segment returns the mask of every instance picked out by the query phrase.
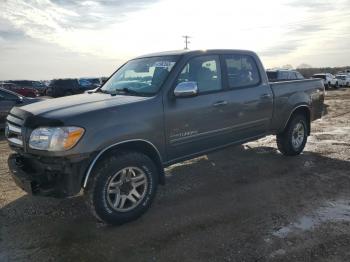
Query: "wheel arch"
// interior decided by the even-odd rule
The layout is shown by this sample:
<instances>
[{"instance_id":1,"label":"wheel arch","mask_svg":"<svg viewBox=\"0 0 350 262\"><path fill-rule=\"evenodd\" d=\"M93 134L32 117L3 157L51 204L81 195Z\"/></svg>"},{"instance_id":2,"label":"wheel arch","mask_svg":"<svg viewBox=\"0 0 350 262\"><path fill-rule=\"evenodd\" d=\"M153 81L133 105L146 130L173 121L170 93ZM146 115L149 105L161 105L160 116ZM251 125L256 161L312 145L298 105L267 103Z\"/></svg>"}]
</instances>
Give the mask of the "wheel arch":
<instances>
[{"instance_id":1,"label":"wheel arch","mask_svg":"<svg viewBox=\"0 0 350 262\"><path fill-rule=\"evenodd\" d=\"M311 123L311 113L310 108L306 105L300 105L296 107L291 111L291 112L289 117L284 126L282 130L284 131L288 124L290 122L294 115L299 114L301 114L305 116L307 120L308 130L308 136L310 135Z\"/></svg>"},{"instance_id":2,"label":"wheel arch","mask_svg":"<svg viewBox=\"0 0 350 262\"><path fill-rule=\"evenodd\" d=\"M93 170L98 161L111 154L113 154L117 151L125 150L134 151L138 152L143 153L149 157L153 160L159 172L159 183L164 185L165 181L165 177L164 170L162 163L162 159L159 151L154 144L146 140L138 139L130 140L117 143L111 145L106 147L99 152L91 162L85 175L83 178L82 185L83 188L86 188L88 181Z\"/></svg>"}]
</instances>

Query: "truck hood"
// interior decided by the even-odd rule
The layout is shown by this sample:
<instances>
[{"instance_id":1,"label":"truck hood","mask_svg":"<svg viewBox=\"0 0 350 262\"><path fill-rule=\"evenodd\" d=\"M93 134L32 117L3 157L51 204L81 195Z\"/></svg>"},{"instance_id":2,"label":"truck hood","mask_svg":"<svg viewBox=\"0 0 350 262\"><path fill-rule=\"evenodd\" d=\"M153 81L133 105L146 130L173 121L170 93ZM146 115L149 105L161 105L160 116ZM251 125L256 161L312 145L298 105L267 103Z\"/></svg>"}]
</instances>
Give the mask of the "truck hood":
<instances>
[{"instance_id":1,"label":"truck hood","mask_svg":"<svg viewBox=\"0 0 350 262\"><path fill-rule=\"evenodd\" d=\"M133 103L151 98L149 97L130 96L124 95L119 95L113 96L109 94L99 93L93 93L91 94L85 94L75 95L46 100L23 106L21 109L26 111L34 115L39 116L53 117L54 118L59 117L63 117L67 115L75 115L88 112L121 105Z\"/></svg>"},{"instance_id":2,"label":"truck hood","mask_svg":"<svg viewBox=\"0 0 350 262\"><path fill-rule=\"evenodd\" d=\"M48 99L49 99L51 98L45 97L37 97L33 98L29 97L23 97L23 104L25 105L37 102L44 101Z\"/></svg>"}]
</instances>

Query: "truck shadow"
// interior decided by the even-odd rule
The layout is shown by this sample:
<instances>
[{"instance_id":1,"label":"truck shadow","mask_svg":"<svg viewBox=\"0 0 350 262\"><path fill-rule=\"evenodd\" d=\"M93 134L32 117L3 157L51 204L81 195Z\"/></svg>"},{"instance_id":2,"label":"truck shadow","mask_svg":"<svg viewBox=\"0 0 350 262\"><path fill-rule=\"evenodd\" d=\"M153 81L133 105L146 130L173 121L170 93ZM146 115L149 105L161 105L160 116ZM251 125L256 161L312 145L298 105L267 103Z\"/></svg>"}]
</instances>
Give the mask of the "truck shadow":
<instances>
[{"instance_id":1,"label":"truck shadow","mask_svg":"<svg viewBox=\"0 0 350 262\"><path fill-rule=\"evenodd\" d=\"M63 200L23 196L3 207L0 211L1 238L0 245L4 247L1 256L5 258L13 256L24 260L28 256L37 261L45 260L47 254L61 261L71 260L88 261L113 261L116 256L121 260L135 260L166 256L176 256L176 247L182 247L183 252L191 253L201 249L201 245L194 240L206 236L206 246L215 249L218 239L223 236L230 236L233 242L248 241L254 247L249 254L254 257L266 253L266 246L260 248L262 237L273 229L287 223L300 213L328 199L335 199L341 196L350 196L350 162L327 157L309 151L295 157L284 157L273 147L252 147L244 145L230 148L175 165L167 169L167 185L159 188L158 195L152 208L142 217L136 221L119 227L106 226L97 222L88 211L81 196ZM215 235L210 234L215 231Z\"/></svg>"},{"instance_id":2,"label":"truck shadow","mask_svg":"<svg viewBox=\"0 0 350 262\"><path fill-rule=\"evenodd\" d=\"M336 88L338 89L334 88L330 88L326 89L326 92L333 92L340 91L344 92L347 91L348 87L343 87L345 86L341 87Z\"/></svg>"},{"instance_id":3,"label":"truck shadow","mask_svg":"<svg viewBox=\"0 0 350 262\"><path fill-rule=\"evenodd\" d=\"M5 141L6 139L4 131L4 129L0 129L0 141Z\"/></svg>"}]
</instances>

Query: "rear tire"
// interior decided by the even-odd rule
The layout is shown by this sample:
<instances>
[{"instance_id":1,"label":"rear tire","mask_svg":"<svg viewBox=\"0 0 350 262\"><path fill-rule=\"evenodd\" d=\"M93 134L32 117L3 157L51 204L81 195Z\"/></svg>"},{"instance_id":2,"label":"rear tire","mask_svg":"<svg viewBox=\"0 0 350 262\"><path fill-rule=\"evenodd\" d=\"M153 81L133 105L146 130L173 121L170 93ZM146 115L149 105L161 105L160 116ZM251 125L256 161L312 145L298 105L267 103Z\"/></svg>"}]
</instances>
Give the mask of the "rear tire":
<instances>
[{"instance_id":1,"label":"rear tire","mask_svg":"<svg viewBox=\"0 0 350 262\"><path fill-rule=\"evenodd\" d=\"M277 145L280 152L285 155L290 156L294 156L300 154L303 150L307 141L308 132L309 132L308 128L308 124L305 116L301 114L296 114L291 118L284 131L277 135Z\"/></svg>"},{"instance_id":2,"label":"rear tire","mask_svg":"<svg viewBox=\"0 0 350 262\"><path fill-rule=\"evenodd\" d=\"M136 219L148 210L155 196L157 189L159 175L156 167L153 161L147 156L143 154L135 152L121 152L117 156L112 155L102 160L95 167L87 187L84 192L86 198L86 202L90 209L97 219L108 224L118 225L129 222Z\"/></svg>"}]
</instances>

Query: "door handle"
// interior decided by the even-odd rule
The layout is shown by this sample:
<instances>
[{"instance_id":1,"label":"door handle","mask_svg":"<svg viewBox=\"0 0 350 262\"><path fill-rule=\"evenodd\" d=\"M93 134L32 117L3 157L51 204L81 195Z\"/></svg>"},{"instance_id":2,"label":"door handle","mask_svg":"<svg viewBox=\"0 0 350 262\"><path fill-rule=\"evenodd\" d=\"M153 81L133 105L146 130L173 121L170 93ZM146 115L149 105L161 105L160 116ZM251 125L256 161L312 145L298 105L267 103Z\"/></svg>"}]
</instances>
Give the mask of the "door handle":
<instances>
[{"instance_id":1,"label":"door handle","mask_svg":"<svg viewBox=\"0 0 350 262\"><path fill-rule=\"evenodd\" d=\"M259 97L263 99L264 99L272 97L271 96L271 95L267 93L263 94Z\"/></svg>"},{"instance_id":2,"label":"door handle","mask_svg":"<svg viewBox=\"0 0 350 262\"><path fill-rule=\"evenodd\" d=\"M227 101L217 101L219 102L215 102L213 105L214 107L227 105Z\"/></svg>"}]
</instances>

